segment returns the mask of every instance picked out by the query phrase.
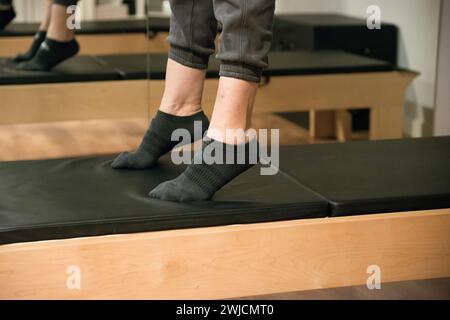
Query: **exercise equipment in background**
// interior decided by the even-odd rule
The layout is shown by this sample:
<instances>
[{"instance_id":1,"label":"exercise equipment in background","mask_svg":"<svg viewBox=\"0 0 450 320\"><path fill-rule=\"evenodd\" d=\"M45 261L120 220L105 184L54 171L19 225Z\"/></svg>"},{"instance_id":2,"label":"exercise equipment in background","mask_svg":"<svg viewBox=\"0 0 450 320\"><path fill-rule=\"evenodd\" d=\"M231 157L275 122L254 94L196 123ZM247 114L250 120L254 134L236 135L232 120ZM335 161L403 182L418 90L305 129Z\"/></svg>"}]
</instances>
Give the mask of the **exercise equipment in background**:
<instances>
[{"instance_id":1,"label":"exercise equipment in background","mask_svg":"<svg viewBox=\"0 0 450 320\"><path fill-rule=\"evenodd\" d=\"M256 102L255 112L289 112L310 111L310 134L315 138L332 135L342 142L350 139L351 124L347 108L371 108L371 126L369 135L370 139L401 138L402 132L403 97L408 85L417 74L411 71L395 69L390 63L339 51L293 51L289 52L270 52L271 67L264 71L264 80L260 87ZM163 94L167 54L162 54L140 55L79 56L62 63L51 72L43 73L18 71L6 63L0 67L0 93L4 102L0 112L1 124L117 118L152 116ZM217 91L219 63L212 58L205 85L203 105L207 114L211 114ZM54 97L49 101L48 96Z\"/></svg>"}]
</instances>

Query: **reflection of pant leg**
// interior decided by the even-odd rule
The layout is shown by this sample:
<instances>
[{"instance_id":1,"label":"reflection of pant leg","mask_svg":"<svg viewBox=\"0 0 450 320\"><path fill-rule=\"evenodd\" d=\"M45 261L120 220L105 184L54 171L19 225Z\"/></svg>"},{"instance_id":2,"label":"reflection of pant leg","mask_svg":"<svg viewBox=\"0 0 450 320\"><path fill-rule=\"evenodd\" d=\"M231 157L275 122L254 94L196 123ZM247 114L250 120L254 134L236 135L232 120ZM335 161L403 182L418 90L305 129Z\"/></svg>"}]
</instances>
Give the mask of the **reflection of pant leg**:
<instances>
[{"instance_id":1,"label":"reflection of pant leg","mask_svg":"<svg viewBox=\"0 0 450 320\"><path fill-rule=\"evenodd\" d=\"M0 6L4 6L8 7L12 5L13 0L0 0Z\"/></svg>"},{"instance_id":2,"label":"reflection of pant leg","mask_svg":"<svg viewBox=\"0 0 450 320\"><path fill-rule=\"evenodd\" d=\"M223 76L236 78L254 82L259 82L261 76L262 70L268 66L268 60L267 56L272 43L272 30L275 7L275 0L214 0L214 9L216 18L223 26L218 57L221 61L220 75Z\"/></svg>"},{"instance_id":3,"label":"reflection of pant leg","mask_svg":"<svg viewBox=\"0 0 450 320\"><path fill-rule=\"evenodd\" d=\"M210 55L214 53L214 42L217 32L217 22L214 16L212 0L170 0L172 12L168 41L170 45L169 53L169 57L177 62L189 67L199 69L205 69L207 68Z\"/></svg>"},{"instance_id":4,"label":"reflection of pant leg","mask_svg":"<svg viewBox=\"0 0 450 320\"><path fill-rule=\"evenodd\" d=\"M56 4L68 7L74 5L76 5L78 1L79 0L53 0L53 3Z\"/></svg>"},{"instance_id":5,"label":"reflection of pant leg","mask_svg":"<svg viewBox=\"0 0 450 320\"><path fill-rule=\"evenodd\" d=\"M10 24L16 16L12 3L14 1L10 0L0 0L0 30L3 30L6 26Z\"/></svg>"}]
</instances>

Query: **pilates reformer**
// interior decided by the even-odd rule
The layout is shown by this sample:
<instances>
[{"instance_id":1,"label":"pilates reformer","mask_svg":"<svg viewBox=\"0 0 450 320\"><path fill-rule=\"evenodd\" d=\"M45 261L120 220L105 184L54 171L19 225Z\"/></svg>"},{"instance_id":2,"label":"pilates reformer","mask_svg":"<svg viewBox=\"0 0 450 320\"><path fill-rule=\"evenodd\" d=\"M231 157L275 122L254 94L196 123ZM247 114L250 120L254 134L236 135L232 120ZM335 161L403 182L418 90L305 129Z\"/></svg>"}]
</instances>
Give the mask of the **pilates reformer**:
<instances>
[{"instance_id":1,"label":"pilates reformer","mask_svg":"<svg viewBox=\"0 0 450 320\"><path fill-rule=\"evenodd\" d=\"M167 156L154 169L139 171L114 171L109 166L114 156L7 162L0 162L0 299L78 298L183 299L226 298L293 291L366 284L368 266L380 267L382 282L448 277L450 272L450 137L430 138L282 147L280 151L280 173L274 176L261 176L257 167L240 176L216 195L212 201L193 203L170 203L147 198L147 193L153 186L182 172L184 166L174 166ZM79 273L81 284L79 288L68 288L67 280L75 266Z\"/></svg>"},{"instance_id":2,"label":"pilates reformer","mask_svg":"<svg viewBox=\"0 0 450 320\"><path fill-rule=\"evenodd\" d=\"M84 21L80 30L77 30L77 40L79 41L81 48L80 54L91 55L114 54L129 54L153 52L167 52L168 46L166 39L170 25L169 17L150 17L147 22L146 19L108 20L98 21ZM4 30L0 31L0 57L14 56L19 52L23 52L27 51L40 24L34 23L13 23Z\"/></svg>"},{"instance_id":3,"label":"pilates reformer","mask_svg":"<svg viewBox=\"0 0 450 320\"><path fill-rule=\"evenodd\" d=\"M289 52L274 52L270 53L271 67L263 73L265 81L261 84L257 98L255 112L277 112L310 111L310 134L314 137L319 137L330 131L341 141L348 140L351 118L348 109L371 108L370 139L400 138L402 134L403 99L405 90L417 73L396 68L387 62L338 51L323 51L317 52L293 51ZM79 56L67 61L48 73L34 73L18 71L4 63L0 66L0 92L3 103L0 109L0 120L1 124L136 117L147 117L153 115L163 92L167 54L140 55ZM218 82L218 62L212 59L207 75L203 103L206 113L212 112ZM59 101L65 101L63 109ZM52 102L47 98L53 96Z\"/></svg>"}]
</instances>

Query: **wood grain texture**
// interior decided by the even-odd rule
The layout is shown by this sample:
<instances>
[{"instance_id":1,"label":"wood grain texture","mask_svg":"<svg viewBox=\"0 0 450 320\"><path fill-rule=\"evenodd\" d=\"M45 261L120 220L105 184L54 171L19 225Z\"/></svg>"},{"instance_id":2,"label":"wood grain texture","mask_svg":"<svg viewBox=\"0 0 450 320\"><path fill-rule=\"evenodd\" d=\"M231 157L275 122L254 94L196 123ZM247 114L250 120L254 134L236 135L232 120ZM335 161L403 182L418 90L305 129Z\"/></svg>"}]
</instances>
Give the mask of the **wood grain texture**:
<instances>
[{"instance_id":1,"label":"wood grain texture","mask_svg":"<svg viewBox=\"0 0 450 320\"><path fill-rule=\"evenodd\" d=\"M365 284L367 276L366 270L369 265L378 265L381 269L383 282L446 277L450 276L450 209L394 213L376 215L302 220L179 230L13 244L0 246L0 299L30 298L34 299L49 298L166 299L195 299L224 298ZM67 275L66 271L69 265L78 265L81 271L81 290L68 290L66 286Z\"/></svg>"},{"instance_id":2,"label":"wood grain texture","mask_svg":"<svg viewBox=\"0 0 450 320\"><path fill-rule=\"evenodd\" d=\"M329 138L333 137L336 138L336 111L321 111L311 110L309 113L309 133L313 139L322 138Z\"/></svg>"},{"instance_id":3,"label":"wood grain texture","mask_svg":"<svg viewBox=\"0 0 450 320\"><path fill-rule=\"evenodd\" d=\"M336 125L336 134L335 136L339 142L345 142L350 140L351 138L352 124L352 118L350 113L346 110L337 110L336 113L336 117L335 121ZM397 138L401 138L401 133ZM401 126L401 121L400 124Z\"/></svg>"},{"instance_id":4,"label":"wood grain texture","mask_svg":"<svg viewBox=\"0 0 450 320\"><path fill-rule=\"evenodd\" d=\"M416 74L409 72L380 72L378 73L366 73L302 76L274 77L259 89L254 108L255 113L303 111L347 110L349 108L371 108L370 139L402 138L403 97L407 86ZM7 124L75 120L102 119L108 118L154 116L163 95L165 85L163 80L135 80L133 81L113 81L97 82L8 86L0 86L0 93L4 101L3 107L0 111L0 124ZM205 83L202 105L207 115L211 115L217 93L218 79L207 79ZM336 137L343 142L349 134L349 118L338 112L341 116L334 116ZM317 125L313 125L312 137L316 137ZM381 90L384 94L380 95L377 90Z\"/></svg>"},{"instance_id":5,"label":"wood grain texture","mask_svg":"<svg viewBox=\"0 0 450 320\"><path fill-rule=\"evenodd\" d=\"M0 161L8 161L42 159L119 153L126 150L134 150L140 143L149 123L147 117L140 118L110 119L37 123L5 125L0 125ZM293 145L324 142L333 142L333 140L311 140L306 130L283 118L272 114L258 114L253 117L253 128L258 129L280 128L280 145Z\"/></svg>"},{"instance_id":6,"label":"wood grain texture","mask_svg":"<svg viewBox=\"0 0 450 320\"><path fill-rule=\"evenodd\" d=\"M305 111L324 112L322 119L318 114L312 114L312 120L311 134L312 138L336 137L341 141L347 141L350 134L350 116L340 111L351 109L365 108L370 107L373 115L371 119L370 139L388 139L401 138L403 130L402 116L403 112L403 100L406 88L417 74L412 72L402 71L389 72L357 73L344 74L287 76L273 77L265 84L260 86L256 99L254 113ZM217 91L218 79L206 79L202 105L207 114L211 116ZM154 114L164 91L164 82L160 80L150 82L150 107L149 114ZM336 110L335 114L329 113Z\"/></svg>"},{"instance_id":7,"label":"wood grain texture","mask_svg":"<svg viewBox=\"0 0 450 320\"><path fill-rule=\"evenodd\" d=\"M148 80L128 80L126 81L108 81L28 85L10 85L0 86L0 95L2 99L2 108L0 108L0 124L33 123L58 121L125 118L140 117L148 117Z\"/></svg>"},{"instance_id":8,"label":"wood grain texture","mask_svg":"<svg viewBox=\"0 0 450 320\"><path fill-rule=\"evenodd\" d=\"M337 300L429 300L450 300L450 278L437 278L435 279L430 279L383 283L380 290L369 290L366 285L304 291L258 296L238 298L240 299L257 300Z\"/></svg>"}]
</instances>

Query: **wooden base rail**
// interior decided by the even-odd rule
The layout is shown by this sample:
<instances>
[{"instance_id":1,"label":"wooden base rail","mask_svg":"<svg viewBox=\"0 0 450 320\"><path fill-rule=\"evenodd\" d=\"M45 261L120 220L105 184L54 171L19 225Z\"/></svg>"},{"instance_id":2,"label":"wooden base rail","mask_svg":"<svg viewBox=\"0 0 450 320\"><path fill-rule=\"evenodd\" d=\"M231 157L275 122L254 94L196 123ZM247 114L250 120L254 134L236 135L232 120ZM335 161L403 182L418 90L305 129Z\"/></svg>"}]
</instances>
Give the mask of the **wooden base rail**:
<instances>
[{"instance_id":1,"label":"wooden base rail","mask_svg":"<svg viewBox=\"0 0 450 320\"><path fill-rule=\"evenodd\" d=\"M214 299L357 285L365 284L370 274L366 273L369 266L379 266L381 283L386 282L446 277L450 275L450 209L300 220L129 234L12 244L0 246L0 299ZM71 276L76 276L79 289L72 283Z\"/></svg>"}]
</instances>

